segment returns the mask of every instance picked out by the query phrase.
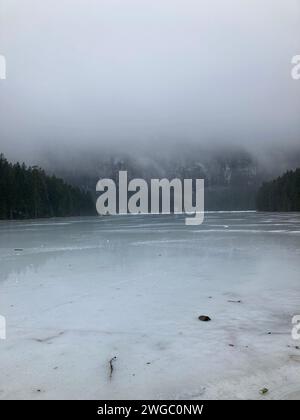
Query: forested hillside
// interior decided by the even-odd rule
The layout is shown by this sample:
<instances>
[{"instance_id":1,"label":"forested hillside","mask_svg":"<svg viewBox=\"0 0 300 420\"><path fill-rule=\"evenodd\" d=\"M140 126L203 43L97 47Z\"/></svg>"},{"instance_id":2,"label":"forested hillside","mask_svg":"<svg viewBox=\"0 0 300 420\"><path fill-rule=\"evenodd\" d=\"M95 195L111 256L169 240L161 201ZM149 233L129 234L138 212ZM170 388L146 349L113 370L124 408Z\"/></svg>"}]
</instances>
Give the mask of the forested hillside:
<instances>
[{"instance_id":1,"label":"forested hillside","mask_svg":"<svg viewBox=\"0 0 300 420\"><path fill-rule=\"evenodd\" d=\"M0 156L0 219L15 219L34 218L51 217L70 216L95 215L95 207L94 202L89 192L80 189L67 184L61 179L54 176L48 176L41 168L35 167L27 167L18 163L14 164L9 163L1 153Z\"/></svg>"},{"instance_id":2,"label":"forested hillside","mask_svg":"<svg viewBox=\"0 0 300 420\"><path fill-rule=\"evenodd\" d=\"M300 168L293 171L289 171L282 176L270 182L264 183L257 194L257 209L260 211L278 211L283 212L296 211L300 211Z\"/></svg>"}]
</instances>

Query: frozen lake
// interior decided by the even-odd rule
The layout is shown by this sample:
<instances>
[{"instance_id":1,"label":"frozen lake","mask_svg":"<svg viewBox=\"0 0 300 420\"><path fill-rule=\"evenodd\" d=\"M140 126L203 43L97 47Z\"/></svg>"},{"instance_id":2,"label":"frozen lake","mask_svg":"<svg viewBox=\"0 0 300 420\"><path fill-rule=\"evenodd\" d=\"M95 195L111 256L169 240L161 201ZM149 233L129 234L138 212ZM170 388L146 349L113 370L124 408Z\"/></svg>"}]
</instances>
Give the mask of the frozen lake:
<instances>
[{"instance_id":1,"label":"frozen lake","mask_svg":"<svg viewBox=\"0 0 300 420\"><path fill-rule=\"evenodd\" d=\"M242 398L289 398L299 394L300 385L300 342L291 338L292 316L300 313L300 214L225 213L206 213L204 225L187 227L182 216L110 216L99 218L55 219L14 222L0 222L0 315L5 316L7 325L7 339L0 341L0 398L70 398L117 399L156 398L179 399ZM210 315L211 322L199 322L198 315ZM264 397L258 393L264 386L270 390ZM109 361L114 357L113 370L111 375Z\"/></svg>"}]
</instances>

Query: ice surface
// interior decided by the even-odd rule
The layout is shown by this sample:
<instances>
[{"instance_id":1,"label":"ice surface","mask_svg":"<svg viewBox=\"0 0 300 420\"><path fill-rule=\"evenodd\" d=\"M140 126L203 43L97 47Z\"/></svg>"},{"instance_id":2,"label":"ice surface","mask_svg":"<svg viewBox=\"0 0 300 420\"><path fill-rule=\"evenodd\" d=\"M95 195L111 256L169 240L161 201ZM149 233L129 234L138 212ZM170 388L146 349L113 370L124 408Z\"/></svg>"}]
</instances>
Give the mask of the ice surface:
<instances>
[{"instance_id":1,"label":"ice surface","mask_svg":"<svg viewBox=\"0 0 300 420\"><path fill-rule=\"evenodd\" d=\"M0 222L0 314L7 318L7 340L0 340L0 398L91 398L95 399L158 398L192 399L201 398L285 398L300 394L300 343L291 338L292 316L300 312L300 214L213 213L209 212L202 226L186 227L183 216L121 216L96 218L54 219L20 222ZM209 315L212 320L206 323L197 320L199 315ZM114 371L110 379L109 360L115 356ZM266 386L270 392L262 397L258 390Z\"/></svg>"}]
</instances>

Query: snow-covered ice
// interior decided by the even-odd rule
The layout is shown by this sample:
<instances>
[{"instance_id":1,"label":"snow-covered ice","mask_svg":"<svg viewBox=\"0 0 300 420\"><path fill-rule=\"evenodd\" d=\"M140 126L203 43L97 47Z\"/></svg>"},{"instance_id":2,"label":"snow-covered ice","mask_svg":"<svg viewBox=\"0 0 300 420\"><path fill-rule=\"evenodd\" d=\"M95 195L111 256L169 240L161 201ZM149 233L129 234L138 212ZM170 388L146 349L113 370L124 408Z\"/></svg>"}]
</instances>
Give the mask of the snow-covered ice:
<instances>
[{"instance_id":1,"label":"snow-covered ice","mask_svg":"<svg viewBox=\"0 0 300 420\"><path fill-rule=\"evenodd\" d=\"M186 227L183 216L110 216L98 218L51 219L34 221L0 222L0 314L6 318L7 338L0 341L0 398L36 399L41 398L146 399L275 398L291 398L300 395L300 342L291 338L292 317L300 312L300 214L218 213L209 212L202 226ZM211 322L199 322L198 315L209 315ZM258 391L265 387L270 391L262 397ZM116 356L111 376L109 361Z\"/></svg>"}]
</instances>

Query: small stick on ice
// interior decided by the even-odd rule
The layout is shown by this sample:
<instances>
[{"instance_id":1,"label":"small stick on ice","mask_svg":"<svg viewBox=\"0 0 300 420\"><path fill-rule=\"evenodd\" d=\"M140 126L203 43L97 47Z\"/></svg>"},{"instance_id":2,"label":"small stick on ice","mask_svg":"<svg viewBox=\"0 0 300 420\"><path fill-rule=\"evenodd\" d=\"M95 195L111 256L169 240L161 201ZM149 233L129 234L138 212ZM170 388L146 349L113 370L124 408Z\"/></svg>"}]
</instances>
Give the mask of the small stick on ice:
<instances>
[{"instance_id":1,"label":"small stick on ice","mask_svg":"<svg viewBox=\"0 0 300 420\"><path fill-rule=\"evenodd\" d=\"M109 363L110 369L110 373L109 377L111 381L112 378L114 368L113 363L115 360L116 362L117 357L115 355L112 359L110 359Z\"/></svg>"}]
</instances>

